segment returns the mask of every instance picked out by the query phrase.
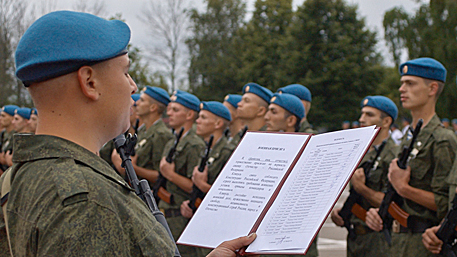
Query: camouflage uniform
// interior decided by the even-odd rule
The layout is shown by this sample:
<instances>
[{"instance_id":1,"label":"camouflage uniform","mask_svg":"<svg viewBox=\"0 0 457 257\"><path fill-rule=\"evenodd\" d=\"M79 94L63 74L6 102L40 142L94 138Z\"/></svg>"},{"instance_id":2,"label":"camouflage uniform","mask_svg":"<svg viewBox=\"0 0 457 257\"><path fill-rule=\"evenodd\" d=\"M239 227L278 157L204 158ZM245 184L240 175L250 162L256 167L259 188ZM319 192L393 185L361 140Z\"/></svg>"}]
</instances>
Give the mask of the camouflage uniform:
<instances>
[{"instance_id":1,"label":"camouflage uniform","mask_svg":"<svg viewBox=\"0 0 457 257\"><path fill-rule=\"evenodd\" d=\"M416 157L411 159L408 165L411 167L411 174L409 184L413 187L432 192L434 193L435 202L437 206L437 211L433 211L410 200L405 199L402 208L411 215L425 219L430 223L429 227L438 225L447 212L448 208L449 185L445 182L450 173L456 153L457 145L457 140L451 131L446 129L442 126L439 118L436 114L430 121L420 132L414 147L419 151ZM391 256L435 256L427 251L422 242L422 232L413 233L411 232L399 233L392 233L392 239ZM409 146L410 141L405 135L400 145L400 150L405 146Z\"/></svg>"},{"instance_id":2,"label":"camouflage uniform","mask_svg":"<svg viewBox=\"0 0 457 257\"><path fill-rule=\"evenodd\" d=\"M113 140L110 140L101 148L99 152L99 156L104 160L112 167L117 171L114 167L115 167L111 159L112 152L113 152L115 148Z\"/></svg>"},{"instance_id":3,"label":"camouflage uniform","mask_svg":"<svg viewBox=\"0 0 457 257\"><path fill-rule=\"evenodd\" d=\"M317 134L317 131L314 130L311 125L308 121L309 120L305 120L300 123L299 131L297 132L308 133Z\"/></svg>"},{"instance_id":4,"label":"camouflage uniform","mask_svg":"<svg viewBox=\"0 0 457 257\"><path fill-rule=\"evenodd\" d=\"M8 150L12 150L13 148L12 142L13 134L16 132L13 130L9 132L5 131L3 137L2 147L1 151L4 152L6 152Z\"/></svg>"},{"instance_id":5,"label":"camouflage uniform","mask_svg":"<svg viewBox=\"0 0 457 257\"><path fill-rule=\"evenodd\" d=\"M227 143L226 137L221 137L211 150L208 161L208 179L207 183L211 185L214 183L217 177L226 163L230 157L232 153L235 148L235 146ZM197 249L198 256L206 256L212 249L201 248Z\"/></svg>"},{"instance_id":6,"label":"camouflage uniform","mask_svg":"<svg viewBox=\"0 0 457 257\"><path fill-rule=\"evenodd\" d=\"M242 134L243 129L241 129L241 130L230 138L227 142L228 146L229 145L235 146L233 147L236 148L241 140L242 136L241 134Z\"/></svg>"},{"instance_id":7,"label":"camouflage uniform","mask_svg":"<svg viewBox=\"0 0 457 257\"><path fill-rule=\"evenodd\" d=\"M159 119L150 127L148 129L141 132L138 137L137 145L135 146L135 150L137 158L136 163L137 166L151 170L154 170L158 171L160 166L160 162L164 148L167 142L173 138L173 135L170 130L165 124L162 119ZM150 185L152 186L154 181L149 181Z\"/></svg>"},{"instance_id":8,"label":"camouflage uniform","mask_svg":"<svg viewBox=\"0 0 457 257\"><path fill-rule=\"evenodd\" d=\"M375 232L369 228L365 223L354 215L352 215L351 222L354 226L356 235L354 239L347 238L347 256L390 256L389 252L389 247L382 232ZM380 160L377 167L373 166L374 170L369 171L368 177L366 179L366 186L378 192L385 192L386 188L388 170L391 162L396 156L398 149L394 141L389 137L380 155ZM365 155L361 163L372 160L376 157L377 151L372 150ZM360 205L366 210L373 207L365 198Z\"/></svg>"},{"instance_id":9,"label":"camouflage uniform","mask_svg":"<svg viewBox=\"0 0 457 257\"><path fill-rule=\"evenodd\" d=\"M194 167L199 165L200 158L204 148L205 148L205 143L196 133L194 128L191 128L180 140L176 149L174 162L175 164L175 172L190 179L192 175ZM163 201L159 201L159 208L163 210L170 228L170 229L176 241L183 231L189 220L180 215L180 207L182 202L190 198L190 194L186 192L176 185L167 180L166 185L166 190L174 196L174 204L169 204ZM179 250L183 256L195 256L195 248L187 246L179 245ZM162 156L166 157L169 151L173 145L175 140L171 139L166 145Z\"/></svg>"},{"instance_id":10,"label":"camouflage uniform","mask_svg":"<svg viewBox=\"0 0 457 257\"><path fill-rule=\"evenodd\" d=\"M7 207L9 231L13 250L15 256L134 256L173 256L174 246L164 228L156 221L148 208L129 186L103 160L81 146L58 137L43 135L16 135L14 139L15 152L13 160L14 164L11 170L13 178ZM1 230L4 237L4 226L3 213L0 211ZM5 242L7 238L1 237L0 242ZM8 250L2 248L0 252L4 253ZM0 186L5 176L1 176Z\"/></svg>"}]
</instances>

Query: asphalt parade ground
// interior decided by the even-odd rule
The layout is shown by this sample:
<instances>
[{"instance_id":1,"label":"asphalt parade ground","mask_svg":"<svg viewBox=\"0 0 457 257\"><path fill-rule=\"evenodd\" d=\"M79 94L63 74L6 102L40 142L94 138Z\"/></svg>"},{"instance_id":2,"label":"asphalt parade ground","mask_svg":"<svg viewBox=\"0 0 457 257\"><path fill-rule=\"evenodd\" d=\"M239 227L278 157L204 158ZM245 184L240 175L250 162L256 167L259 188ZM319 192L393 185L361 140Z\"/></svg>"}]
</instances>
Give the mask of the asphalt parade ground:
<instances>
[{"instance_id":1,"label":"asphalt parade ground","mask_svg":"<svg viewBox=\"0 0 457 257\"><path fill-rule=\"evenodd\" d=\"M320 231L318 237L318 252L320 257L346 257L346 240L347 232L345 228L339 227L334 224L329 217L328 217ZM343 192L340 198L337 202L335 207L341 208L349 194L348 187Z\"/></svg>"}]
</instances>

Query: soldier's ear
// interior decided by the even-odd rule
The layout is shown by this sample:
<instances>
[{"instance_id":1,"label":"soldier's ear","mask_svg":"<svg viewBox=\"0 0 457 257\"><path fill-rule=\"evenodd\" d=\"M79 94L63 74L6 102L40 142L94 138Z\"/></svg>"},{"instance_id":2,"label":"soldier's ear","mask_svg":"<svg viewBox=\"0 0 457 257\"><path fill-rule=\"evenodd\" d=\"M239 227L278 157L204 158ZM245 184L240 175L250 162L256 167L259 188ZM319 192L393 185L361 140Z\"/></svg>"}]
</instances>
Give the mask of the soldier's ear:
<instances>
[{"instance_id":1,"label":"soldier's ear","mask_svg":"<svg viewBox=\"0 0 457 257\"><path fill-rule=\"evenodd\" d=\"M81 89L81 92L88 98L92 100L97 100L100 96L100 95L98 91L98 80L95 75L96 71L90 66L82 66L77 72L78 81Z\"/></svg>"},{"instance_id":2,"label":"soldier's ear","mask_svg":"<svg viewBox=\"0 0 457 257\"><path fill-rule=\"evenodd\" d=\"M260 105L257 113L258 116L264 117L268 110L268 108L262 105Z\"/></svg>"},{"instance_id":3,"label":"soldier's ear","mask_svg":"<svg viewBox=\"0 0 457 257\"><path fill-rule=\"evenodd\" d=\"M215 128L218 129L220 129L224 124L224 123L221 118L216 118L215 124Z\"/></svg>"},{"instance_id":4,"label":"soldier's ear","mask_svg":"<svg viewBox=\"0 0 457 257\"><path fill-rule=\"evenodd\" d=\"M385 128L390 128L390 127L393 123L393 119L389 116L385 117L382 120L382 127Z\"/></svg>"},{"instance_id":5,"label":"soldier's ear","mask_svg":"<svg viewBox=\"0 0 457 257\"><path fill-rule=\"evenodd\" d=\"M430 91L429 90L429 95L432 96L432 95L435 96L437 95L439 88L439 86L437 82L436 81L432 81L429 85Z\"/></svg>"},{"instance_id":6,"label":"soldier's ear","mask_svg":"<svg viewBox=\"0 0 457 257\"><path fill-rule=\"evenodd\" d=\"M290 115L290 116L286 118L286 123L287 127L295 127L295 125L297 121L297 117L294 115Z\"/></svg>"}]
</instances>

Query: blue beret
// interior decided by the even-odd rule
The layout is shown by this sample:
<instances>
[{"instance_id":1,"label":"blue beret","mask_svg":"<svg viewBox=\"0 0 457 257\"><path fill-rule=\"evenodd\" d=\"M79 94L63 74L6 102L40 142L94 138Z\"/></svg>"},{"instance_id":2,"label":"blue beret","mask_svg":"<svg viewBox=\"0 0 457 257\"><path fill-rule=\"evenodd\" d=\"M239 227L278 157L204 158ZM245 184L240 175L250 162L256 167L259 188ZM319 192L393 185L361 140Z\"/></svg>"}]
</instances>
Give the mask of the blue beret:
<instances>
[{"instance_id":1,"label":"blue beret","mask_svg":"<svg viewBox=\"0 0 457 257\"><path fill-rule=\"evenodd\" d=\"M197 97L192 94L182 91L178 90L170 97L170 101L178 103L184 106L185 107L198 112L200 111L200 101Z\"/></svg>"},{"instance_id":2,"label":"blue beret","mask_svg":"<svg viewBox=\"0 0 457 257\"><path fill-rule=\"evenodd\" d=\"M38 82L61 76L75 71L85 65L89 65L116 57L126 53L127 46L130 40L130 29L124 22L117 20L113 20L109 21L93 15L92 14L68 11L56 11L43 16L34 22L27 30L20 40L15 54L16 66L16 76L27 86L34 82Z\"/></svg>"},{"instance_id":3,"label":"blue beret","mask_svg":"<svg viewBox=\"0 0 457 257\"><path fill-rule=\"evenodd\" d=\"M170 98L167 91L162 88L156 87L147 86L143 89L144 91L143 92L154 99L158 101L166 106L169 104L170 100Z\"/></svg>"},{"instance_id":4,"label":"blue beret","mask_svg":"<svg viewBox=\"0 0 457 257\"><path fill-rule=\"evenodd\" d=\"M301 120L305 115L305 109L300 99L296 96L291 94L283 93L284 94L275 93L271 99L270 103L278 105L291 113L296 116Z\"/></svg>"},{"instance_id":5,"label":"blue beret","mask_svg":"<svg viewBox=\"0 0 457 257\"><path fill-rule=\"evenodd\" d=\"M270 103L270 99L272 98L273 94L270 90L255 83L247 83L243 88L243 94L247 93L251 93L255 94L261 98L268 103Z\"/></svg>"},{"instance_id":6,"label":"blue beret","mask_svg":"<svg viewBox=\"0 0 457 257\"><path fill-rule=\"evenodd\" d=\"M222 103L214 101L210 101L206 102L201 102L200 107L201 110L206 110L216 115L229 121L231 121L231 116L230 112L227 107L222 104Z\"/></svg>"},{"instance_id":7,"label":"blue beret","mask_svg":"<svg viewBox=\"0 0 457 257\"><path fill-rule=\"evenodd\" d=\"M452 121L452 124L457 124L457 119L452 119L451 123Z\"/></svg>"},{"instance_id":8,"label":"blue beret","mask_svg":"<svg viewBox=\"0 0 457 257\"><path fill-rule=\"evenodd\" d=\"M241 95L233 94L229 94L224 98L224 102L225 101L231 104L234 108L238 108L237 104L241 101L242 97Z\"/></svg>"},{"instance_id":9,"label":"blue beret","mask_svg":"<svg viewBox=\"0 0 457 257\"><path fill-rule=\"evenodd\" d=\"M361 103L361 107L369 106L375 108L384 112L388 115L395 121L397 117L398 113L398 111L397 107L394 102L390 99L384 96L368 96L363 99Z\"/></svg>"},{"instance_id":10,"label":"blue beret","mask_svg":"<svg viewBox=\"0 0 457 257\"><path fill-rule=\"evenodd\" d=\"M34 114L38 116L38 113L36 108L32 108L31 111L31 115Z\"/></svg>"},{"instance_id":11,"label":"blue beret","mask_svg":"<svg viewBox=\"0 0 457 257\"><path fill-rule=\"evenodd\" d=\"M312 96L310 90L304 86L300 84L292 84L278 89L277 92L280 93L286 93L294 95L301 99L306 101L311 102L312 98Z\"/></svg>"},{"instance_id":12,"label":"blue beret","mask_svg":"<svg viewBox=\"0 0 457 257\"><path fill-rule=\"evenodd\" d=\"M31 109L26 107L22 107L24 108L19 108L15 110L15 114L17 114L23 118L28 120L29 118L30 120L31 113Z\"/></svg>"},{"instance_id":13,"label":"blue beret","mask_svg":"<svg viewBox=\"0 0 457 257\"><path fill-rule=\"evenodd\" d=\"M140 94L132 94L131 97L134 102L134 106L136 106L136 102L139 100L140 96Z\"/></svg>"},{"instance_id":14,"label":"blue beret","mask_svg":"<svg viewBox=\"0 0 457 257\"><path fill-rule=\"evenodd\" d=\"M448 118L443 118L442 117L441 122L450 122Z\"/></svg>"},{"instance_id":15,"label":"blue beret","mask_svg":"<svg viewBox=\"0 0 457 257\"><path fill-rule=\"evenodd\" d=\"M15 110L19 108L18 106L14 105L6 105L2 108L2 112L4 112L10 115L10 116L14 116L15 112Z\"/></svg>"},{"instance_id":16,"label":"blue beret","mask_svg":"<svg viewBox=\"0 0 457 257\"><path fill-rule=\"evenodd\" d=\"M444 82L446 81L446 74L447 72L445 68L441 63L434 59L424 57L426 58L420 58L411 60L404 63L400 65L399 69L401 76L408 75L420 77L428 79L436 80Z\"/></svg>"},{"instance_id":17,"label":"blue beret","mask_svg":"<svg viewBox=\"0 0 457 257\"><path fill-rule=\"evenodd\" d=\"M352 126L359 126L359 122L357 121L353 121L352 124Z\"/></svg>"}]
</instances>

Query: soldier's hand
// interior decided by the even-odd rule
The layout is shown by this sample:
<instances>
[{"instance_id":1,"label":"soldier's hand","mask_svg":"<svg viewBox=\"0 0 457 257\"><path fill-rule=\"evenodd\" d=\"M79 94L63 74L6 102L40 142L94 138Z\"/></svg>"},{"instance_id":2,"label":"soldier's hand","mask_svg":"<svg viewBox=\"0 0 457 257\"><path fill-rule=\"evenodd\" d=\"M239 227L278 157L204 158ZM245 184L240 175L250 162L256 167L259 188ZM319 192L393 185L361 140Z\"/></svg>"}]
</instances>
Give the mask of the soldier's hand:
<instances>
[{"instance_id":1,"label":"soldier's hand","mask_svg":"<svg viewBox=\"0 0 457 257\"><path fill-rule=\"evenodd\" d=\"M181 215L186 218L191 218L193 216L193 212L191 208L187 205L190 203L190 200L187 200L183 202L182 203L180 207Z\"/></svg>"},{"instance_id":2,"label":"soldier's hand","mask_svg":"<svg viewBox=\"0 0 457 257\"><path fill-rule=\"evenodd\" d=\"M163 157L160 163L160 172L167 180L171 180L172 177L175 173L175 164L174 162L170 163L167 162L165 157Z\"/></svg>"},{"instance_id":3,"label":"soldier's hand","mask_svg":"<svg viewBox=\"0 0 457 257\"><path fill-rule=\"evenodd\" d=\"M121 167L122 161L121 157L120 156L115 149L114 149L111 156L111 160L117 171L124 175L125 175L125 171L124 168Z\"/></svg>"},{"instance_id":4,"label":"soldier's hand","mask_svg":"<svg viewBox=\"0 0 457 257\"><path fill-rule=\"evenodd\" d=\"M390 182L396 191L402 196L402 192L404 188L404 187L409 185L411 169L409 166L404 170L398 167L397 162L397 158L393 160L392 161L389 167L388 178Z\"/></svg>"},{"instance_id":5,"label":"soldier's hand","mask_svg":"<svg viewBox=\"0 0 457 257\"><path fill-rule=\"evenodd\" d=\"M208 168L206 165L205 167L202 173L198 170L198 166L196 166L193 171L192 180L195 185L200 188L200 187L202 183L206 183L208 179Z\"/></svg>"},{"instance_id":6,"label":"soldier's hand","mask_svg":"<svg viewBox=\"0 0 457 257\"><path fill-rule=\"evenodd\" d=\"M370 228L375 231L381 231L383 228L383 222L381 218L378 213L379 209L377 208L371 208L367 211L366 216L366 223L368 226Z\"/></svg>"},{"instance_id":7,"label":"soldier's hand","mask_svg":"<svg viewBox=\"0 0 457 257\"><path fill-rule=\"evenodd\" d=\"M6 164L7 166L11 166L13 165L12 158L13 155L12 155L11 151L7 151L9 152L6 152L4 157L5 159Z\"/></svg>"},{"instance_id":8,"label":"soldier's hand","mask_svg":"<svg viewBox=\"0 0 457 257\"><path fill-rule=\"evenodd\" d=\"M440 226L435 226L430 228L425 230L425 231L422 235L422 241L424 245L428 250L434 254L440 254L443 243L436 235L437 231L439 230Z\"/></svg>"},{"instance_id":9,"label":"soldier's hand","mask_svg":"<svg viewBox=\"0 0 457 257\"><path fill-rule=\"evenodd\" d=\"M247 246L252 243L255 239L257 234L253 233L248 236L242 237L221 243L220 245L207 255L207 257L232 257L239 256L238 251L242 248Z\"/></svg>"},{"instance_id":10,"label":"soldier's hand","mask_svg":"<svg viewBox=\"0 0 457 257\"><path fill-rule=\"evenodd\" d=\"M366 179L365 174L363 168L358 168L354 173L351 179L351 183L356 191L359 192L361 191L359 189L363 186L365 186Z\"/></svg>"},{"instance_id":11,"label":"soldier's hand","mask_svg":"<svg viewBox=\"0 0 457 257\"><path fill-rule=\"evenodd\" d=\"M339 213L341 210L341 208L335 208L331 213L331 218L334 223L338 226L344 226L344 222L343 218L339 215Z\"/></svg>"}]
</instances>

